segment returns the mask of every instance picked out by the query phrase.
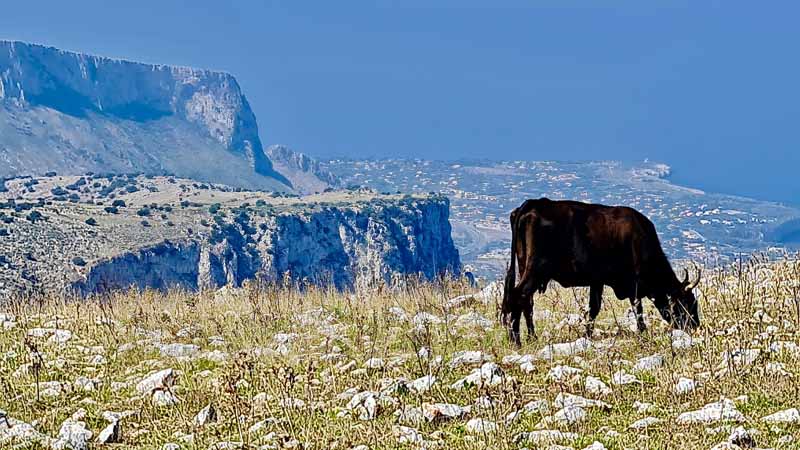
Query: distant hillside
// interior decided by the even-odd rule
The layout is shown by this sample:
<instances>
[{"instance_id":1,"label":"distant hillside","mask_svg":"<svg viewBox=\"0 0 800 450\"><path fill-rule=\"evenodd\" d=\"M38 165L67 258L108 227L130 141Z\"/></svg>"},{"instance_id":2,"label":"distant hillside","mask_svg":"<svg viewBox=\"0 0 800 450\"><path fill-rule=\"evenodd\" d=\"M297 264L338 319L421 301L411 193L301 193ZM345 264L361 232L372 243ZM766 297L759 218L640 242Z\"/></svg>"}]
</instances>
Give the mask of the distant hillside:
<instances>
[{"instance_id":1,"label":"distant hillside","mask_svg":"<svg viewBox=\"0 0 800 450\"><path fill-rule=\"evenodd\" d=\"M0 41L0 178L27 174L40 175L50 171L66 174L97 172L168 174L254 189L288 190L289 181L274 169L261 144L256 119L235 78L229 74L205 70L130 62L63 51L53 48L18 42Z\"/></svg>"},{"instance_id":2,"label":"distant hillside","mask_svg":"<svg viewBox=\"0 0 800 450\"><path fill-rule=\"evenodd\" d=\"M341 182L337 177L321 166L320 162L302 153L294 151L283 145L272 145L267 148L267 154L272 162L275 169L289 180L295 190L302 193L309 194L324 191L328 188L341 187Z\"/></svg>"}]
</instances>

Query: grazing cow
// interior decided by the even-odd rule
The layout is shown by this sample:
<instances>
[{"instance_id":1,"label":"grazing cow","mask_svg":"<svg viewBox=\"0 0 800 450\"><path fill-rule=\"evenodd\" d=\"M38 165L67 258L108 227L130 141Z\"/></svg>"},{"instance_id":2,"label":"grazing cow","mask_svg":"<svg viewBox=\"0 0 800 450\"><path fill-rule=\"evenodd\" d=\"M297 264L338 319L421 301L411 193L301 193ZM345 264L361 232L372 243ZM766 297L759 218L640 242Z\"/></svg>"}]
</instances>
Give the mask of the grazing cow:
<instances>
[{"instance_id":1,"label":"grazing cow","mask_svg":"<svg viewBox=\"0 0 800 450\"><path fill-rule=\"evenodd\" d=\"M520 319L523 312L527 323L529 339L534 333L532 314L534 291L545 292L549 281L554 280L565 287L587 286L591 289L586 329L587 336L591 337L595 319L600 310L603 286L610 286L618 299L629 299L635 310L639 332L645 329L641 299L647 297L653 300L662 317L676 328L693 328L699 326L698 306L693 291L700 279L690 284L686 270L683 281L678 279L662 249L653 223L638 211L627 207L615 207L571 201L556 201L543 198L536 200L527 200L510 214L512 236L510 265L507 273L501 313L502 322L508 327L510 339L520 346ZM520 280L516 283L516 264L519 264Z\"/></svg>"}]
</instances>

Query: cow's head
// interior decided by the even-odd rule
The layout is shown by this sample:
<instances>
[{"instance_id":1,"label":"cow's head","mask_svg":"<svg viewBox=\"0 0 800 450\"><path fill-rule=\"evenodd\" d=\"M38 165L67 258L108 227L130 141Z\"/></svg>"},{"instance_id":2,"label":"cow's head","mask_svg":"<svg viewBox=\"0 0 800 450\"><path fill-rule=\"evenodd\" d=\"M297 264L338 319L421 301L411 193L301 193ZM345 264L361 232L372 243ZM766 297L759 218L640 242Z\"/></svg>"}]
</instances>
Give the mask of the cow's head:
<instances>
[{"instance_id":1,"label":"cow's head","mask_svg":"<svg viewBox=\"0 0 800 450\"><path fill-rule=\"evenodd\" d=\"M505 326L510 326L512 313L521 308L518 304L518 296L514 287L515 281L512 276L507 276L505 282L504 291L500 311L500 317L501 323Z\"/></svg>"},{"instance_id":2,"label":"cow's head","mask_svg":"<svg viewBox=\"0 0 800 450\"><path fill-rule=\"evenodd\" d=\"M684 278L676 292L674 292L670 299L671 316L673 327L681 329L694 329L700 325L697 301L693 291L699 283L701 278L701 273L698 268L697 280L693 282L689 281L689 273L684 268Z\"/></svg>"},{"instance_id":3,"label":"cow's head","mask_svg":"<svg viewBox=\"0 0 800 450\"><path fill-rule=\"evenodd\" d=\"M511 315L518 306L516 305L517 301L515 293L516 277L516 264L517 260L516 251L516 235L517 219L520 208L518 207L513 210L510 214L510 226L512 235L511 246L511 257L504 283L504 293L501 306L500 315L501 323L505 326L510 326Z\"/></svg>"}]
</instances>

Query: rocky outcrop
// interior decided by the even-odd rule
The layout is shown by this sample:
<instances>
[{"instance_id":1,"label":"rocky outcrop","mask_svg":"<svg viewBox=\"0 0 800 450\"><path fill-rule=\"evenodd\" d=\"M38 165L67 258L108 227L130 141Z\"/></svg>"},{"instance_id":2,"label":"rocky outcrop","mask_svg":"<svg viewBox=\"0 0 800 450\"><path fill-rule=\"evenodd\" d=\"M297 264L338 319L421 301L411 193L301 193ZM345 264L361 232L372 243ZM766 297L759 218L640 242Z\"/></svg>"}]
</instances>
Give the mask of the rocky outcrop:
<instances>
[{"instance_id":1,"label":"rocky outcrop","mask_svg":"<svg viewBox=\"0 0 800 450\"><path fill-rule=\"evenodd\" d=\"M272 162L274 169L287 178L295 190L301 193L309 194L323 191L329 188L335 188L341 186L341 181L329 171L321 166L320 162L302 153L294 151L283 145L272 145L267 148L267 155Z\"/></svg>"},{"instance_id":2,"label":"rocky outcrop","mask_svg":"<svg viewBox=\"0 0 800 450\"><path fill-rule=\"evenodd\" d=\"M202 180L266 189L286 188L287 180L273 170L271 163L263 150L255 117L235 78L227 73L180 67L144 64L76 53L26 43L2 41L0 45L0 177L27 174L42 174L47 171L76 174L88 172L121 172L170 173Z\"/></svg>"},{"instance_id":3,"label":"rocky outcrop","mask_svg":"<svg viewBox=\"0 0 800 450\"><path fill-rule=\"evenodd\" d=\"M247 280L257 279L269 282L281 282L287 278L297 283L332 284L339 289L391 284L406 276L420 276L429 280L446 273L454 274L460 271L459 255L452 241L447 198L436 196L424 198L410 196L399 200L377 199L352 205L319 207L303 211L261 216L242 209L217 222L209 238L202 240L187 239L183 242L166 242L129 252L94 263L84 278L72 284L73 289L84 295L131 287L163 289L178 287L190 289L215 289L226 285L239 286Z\"/></svg>"}]
</instances>

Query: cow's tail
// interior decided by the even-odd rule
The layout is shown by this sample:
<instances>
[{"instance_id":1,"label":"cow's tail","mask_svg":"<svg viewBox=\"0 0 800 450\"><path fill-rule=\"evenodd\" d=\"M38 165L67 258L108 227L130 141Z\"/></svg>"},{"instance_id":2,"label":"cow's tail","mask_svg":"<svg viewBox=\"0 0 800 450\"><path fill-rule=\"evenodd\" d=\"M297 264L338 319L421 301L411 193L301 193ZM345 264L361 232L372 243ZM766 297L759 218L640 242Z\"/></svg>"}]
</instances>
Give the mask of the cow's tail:
<instances>
[{"instance_id":1,"label":"cow's tail","mask_svg":"<svg viewBox=\"0 0 800 450\"><path fill-rule=\"evenodd\" d=\"M511 311L511 307L513 292L516 285L516 257L515 253L516 249L517 219L517 210L514 210L511 214L510 221L512 238L511 236L511 258L505 279L504 290L504 294L501 309L501 321L504 325L508 325L509 315Z\"/></svg>"}]
</instances>

